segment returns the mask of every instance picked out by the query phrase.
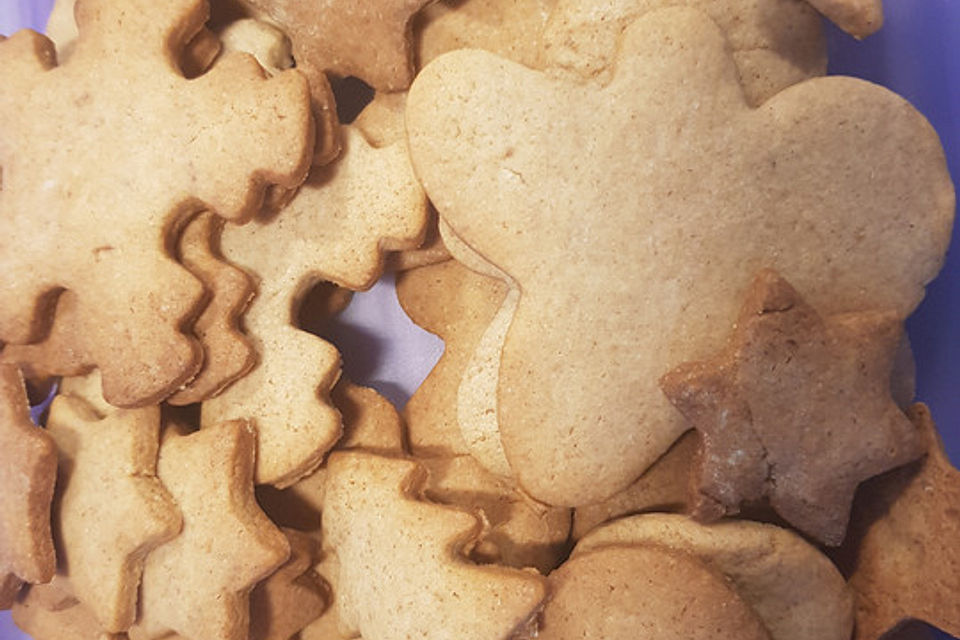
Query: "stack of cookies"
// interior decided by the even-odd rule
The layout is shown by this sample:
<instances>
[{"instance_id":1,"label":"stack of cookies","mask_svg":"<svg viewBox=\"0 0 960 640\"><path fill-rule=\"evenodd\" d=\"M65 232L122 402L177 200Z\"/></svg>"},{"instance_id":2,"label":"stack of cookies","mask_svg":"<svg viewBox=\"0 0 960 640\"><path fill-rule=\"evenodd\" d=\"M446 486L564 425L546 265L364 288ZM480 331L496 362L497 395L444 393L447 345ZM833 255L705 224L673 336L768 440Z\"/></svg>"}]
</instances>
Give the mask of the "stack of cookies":
<instances>
[{"instance_id":1,"label":"stack of cookies","mask_svg":"<svg viewBox=\"0 0 960 640\"><path fill-rule=\"evenodd\" d=\"M0 443L0 603L34 639L223 640L633 638L836 640L928 637L924 622L960 636L960 472L947 461L932 415L914 399L913 359L903 326L944 262L956 200L937 133L903 97L859 79L826 76L823 16L860 38L882 26L880 0L385 0L370 2L283 0L58 0L44 36L25 29L0 42ZM367 290L387 273L410 320L444 340L444 354L404 407L341 374L379 349L338 347L326 337L355 292ZM37 426L29 411L47 392L52 400Z\"/></svg>"}]
</instances>

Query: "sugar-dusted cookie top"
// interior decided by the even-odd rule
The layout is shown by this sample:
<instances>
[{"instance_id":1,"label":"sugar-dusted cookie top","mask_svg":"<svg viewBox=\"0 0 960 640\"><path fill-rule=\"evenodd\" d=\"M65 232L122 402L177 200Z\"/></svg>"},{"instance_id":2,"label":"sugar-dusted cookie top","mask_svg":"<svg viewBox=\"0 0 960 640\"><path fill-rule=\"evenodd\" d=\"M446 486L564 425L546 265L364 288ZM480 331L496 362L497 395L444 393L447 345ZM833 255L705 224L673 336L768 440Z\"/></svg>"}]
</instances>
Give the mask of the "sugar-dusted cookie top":
<instances>
[{"instance_id":1,"label":"sugar-dusted cookie top","mask_svg":"<svg viewBox=\"0 0 960 640\"><path fill-rule=\"evenodd\" d=\"M575 505L601 499L627 486L686 429L657 386L658 378L675 365L717 351L737 314L740 297L758 268L775 267L824 314L889 306L902 318L916 306L942 261L953 218L954 194L938 138L926 120L899 96L868 82L842 77L817 78L789 88L754 110L747 104L723 35L711 20L692 10L675 8L647 14L624 32L612 81L602 87L555 79L481 51L460 51L441 56L421 72L408 95L407 128L414 167L443 219L465 243L516 280L523 292L502 352L498 398L501 442L523 488L542 501Z\"/></svg>"},{"instance_id":2,"label":"sugar-dusted cookie top","mask_svg":"<svg viewBox=\"0 0 960 640\"><path fill-rule=\"evenodd\" d=\"M294 187L304 178L312 149L312 127L306 83L295 70L267 80L251 57L230 55L204 75L189 81L176 65L179 52L207 19L206 3L201 0L114 3L103 0L79 0L75 13L80 34L70 58L57 67L52 42L27 29L0 43L0 78L5 89L0 99L0 164L4 175L0 197L0 271L18 276L6 279L0 289L0 340L12 343L39 341L50 327L45 314L61 288L75 292L87 348L103 374L106 397L123 407L148 404L164 397L195 373L200 351L179 329L196 309L201 287L167 252L178 219L204 208L231 220L244 221L257 212L267 183Z\"/></svg>"}]
</instances>

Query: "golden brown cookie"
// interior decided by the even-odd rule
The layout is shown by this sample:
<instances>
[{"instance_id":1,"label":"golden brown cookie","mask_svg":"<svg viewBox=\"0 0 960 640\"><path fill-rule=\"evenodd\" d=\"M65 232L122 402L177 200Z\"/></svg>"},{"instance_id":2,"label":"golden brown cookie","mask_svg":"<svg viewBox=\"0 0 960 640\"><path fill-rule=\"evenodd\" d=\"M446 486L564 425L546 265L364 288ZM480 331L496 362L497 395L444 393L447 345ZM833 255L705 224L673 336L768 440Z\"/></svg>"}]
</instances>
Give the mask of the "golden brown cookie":
<instances>
[{"instance_id":1,"label":"golden brown cookie","mask_svg":"<svg viewBox=\"0 0 960 640\"><path fill-rule=\"evenodd\" d=\"M585 78L608 82L614 70L620 37L629 24L649 12L668 7L688 7L704 12L716 23L726 38L739 80L749 105L757 106L787 87L812 77L825 75L827 68L827 55L820 15L804 0L600 0L558 0L545 29L540 67L557 67L571 71Z\"/></svg>"},{"instance_id":2,"label":"golden brown cookie","mask_svg":"<svg viewBox=\"0 0 960 640\"><path fill-rule=\"evenodd\" d=\"M848 539L841 550L843 564L850 573L850 584L857 595L855 640L875 640L891 629L910 619L918 619L931 624L954 636L960 636L960 549L956 543L960 536L960 472L950 463L928 408L922 404L915 404L908 413L920 433L927 452L923 459L865 482L857 494Z\"/></svg>"},{"instance_id":3,"label":"golden brown cookie","mask_svg":"<svg viewBox=\"0 0 960 640\"><path fill-rule=\"evenodd\" d=\"M461 240L517 281L522 293L501 354L497 400L500 440L522 487L542 502L577 505L604 499L632 483L687 428L657 387L657 379L675 365L719 349L736 315L740 297L758 268L772 266L797 285L823 314L889 306L902 318L914 308L943 260L955 203L940 144L929 123L903 99L868 82L838 77L814 79L789 88L754 110L746 102L724 35L710 19L690 9L673 8L648 13L624 31L612 80L602 87L551 77L480 51L457 51L439 57L419 74L407 97L407 126L412 160L433 204Z\"/></svg>"},{"instance_id":4,"label":"golden brown cookie","mask_svg":"<svg viewBox=\"0 0 960 640\"><path fill-rule=\"evenodd\" d=\"M647 637L668 640L769 640L770 636L757 615L721 574L693 556L650 545L612 545L572 557L549 576L551 597L542 614L539 632L535 637L544 640L595 638L607 640L630 640Z\"/></svg>"},{"instance_id":5,"label":"golden brown cookie","mask_svg":"<svg viewBox=\"0 0 960 640\"><path fill-rule=\"evenodd\" d=\"M444 340L444 351L439 361L405 406L403 412L407 425L412 454L423 457L469 453L470 449L465 441L459 424L457 396L464 372L484 332L503 302L507 287L501 281L476 273L453 259L401 273L396 278L397 297L404 310L416 324Z\"/></svg>"},{"instance_id":6,"label":"golden brown cookie","mask_svg":"<svg viewBox=\"0 0 960 640\"><path fill-rule=\"evenodd\" d=\"M33 583L46 583L53 577L57 561L51 531L50 516L58 463L56 447L49 435L31 422L26 391L19 368L8 364L0 364L0 487L4 487L0 494L0 579L4 585L2 601L9 604L21 581Z\"/></svg>"},{"instance_id":7,"label":"golden brown cookie","mask_svg":"<svg viewBox=\"0 0 960 640\"><path fill-rule=\"evenodd\" d=\"M426 468L428 475L424 490L425 498L435 502L482 513L488 526L483 538L470 552L469 557L482 564L498 564L517 568L534 567L545 575L558 565L568 549L567 543L571 528L571 509L539 504L521 492L512 480L493 475L470 455L448 457L418 458L417 462Z\"/></svg>"},{"instance_id":8,"label":"golden brown cookie","mask_svg":"<svg viewBox=\"0 0 960 640\"><path fill-rule=\"evenodd\" d=\"M648 513L615 520L596 529L581 539L572 553L572 557L611 545L638 544L660 545L681 553L692 554L726 577L737 592L758 615L774 640L849 640L853 629L854 598L843 577L827 556L793 532L773 525L747 521L727 520L704 526L681 514Z\"/></svg>"},{"instance_id":9,"label":"golden brown cookie","mask_svg":"<svg viewBox=\"0 0 960 640\"><path fill-rule=\"evenodd\" d=\"M208 301L191 328L200 341L204 352L202 366L196 377L166 400L169 404L184 405L202 401L218 394L235 380L246 374L256 363L257 355L249 339L239 328L239 317L247 307L255 292L255 286L250 276L222 258L218 251L222 222L209 212L203 212L188 223L180 238L180 262L204 284Z\"/></svg>"},{"instance_id":10,"label":"golden brown cookie","mask_svg":"<svg viewBox=\"0 0 960 640\"><path fill-rule=\"evenodd\" d=\"M353 451L332 453L327 463L328 481L323 518L324 545L332 549L339 559L338 593L336 599L342 630L372 638L429 637L442 632L442 638L509 638L534 618L546 595L544 580L534 573L495 566L477 566L464 559L464 548L476 541L483 528L480 520L468 512L432 504L421 499L426 472L414 462Z\"/></svg>"},{"instance_id":11,"label":"golden brown cookie","mask_svg":"<svg viewBox=\"0 0 960 640\"><path fill-rule=\"evenodd\" d=\"M12 608L12 619L17 626L35 640L122 640L127 637L123 634L109 633L102 628L92 610L85 605L75 602L65 607L57 609L45 608L42 598L36 598L34 589L29 589L24 596Z\"/></svg>"},{"instance_id":12,"label":"golden brown cookie","mask_svg":"<svg viewBox=\"0 0 960 640\"><path fill-rule=\"evenodd\" d=\"M286 538L261 511L254 498L253 483L256 433L247 422L229 421L186 435L167 430L161 445L157 468L159 477L176 501L183 515L183 529L180 535L149 553L144 570L140 598L140 617L129 633L131 640L152 640L174 632L189 640L225 639L240 640L247 638L249 631L249 594L256 584L272 573L288 559L290 548Z\"/></svg>"},{"instance_id":13,"label":"golden brown cookie","mask_svg":"<svg viewBox=\"0 0 960 640\"><path fill-rule=\"evenodd\" d=\"M319 544L307 534L291 529L282 529L290 545L291 553L289 560L253 589L250 598L250 640L288 640L321 615L329 604L329 585L312 569L319 553Z\"/></svg>"},{"instance_id":14,"label":"golden brown cookie","mask_svg":"<svg viewBox=\"0 0 960 640\"><path fill-rule=\"evenodd\" d=\"M42 340L50 329L48 313L58 292L65 288L75 293L78 319L84 331L75 333L80 347L102 371L107 399L119 406L142 406L163 398L195 374L200 350L180 329L194 315L201 293L199 285L167 252L177 221L204 208L231 220L246 221L258 210L266 183L294 187L302 181L308 168L313 130L305 81L294 70L266 81L258 65L246 56L230 56L201 77L189 80L171 63L206 20L206 4L200 0L112 3L105 0L80 0L75 11L80 35L70 58L57 67L52 42L27 29L0 43L0 65L6 90L0 103L0 164L3 168L0 233L4 238L0 270L19 275L5 286L0 302L0 341L21 344Z\"/></svg>"},{"instance_id":15,"label":"golden brown cookie","mask_svg":"<svg viewBox=\"0 0 960 640\"><path fill-rule=\"evenodd\" d=\"M696 487L698 494L692 514L705 522L738 512L741 504L768 498L771 506L792 525L827 545L837 546L843 541L855 491L861 481L916 459L924 452L916 430L891 397L891 373L903 326L893 311L878 311L822 316L785 280L772 270L760 271L747 293L726 348L704 359L681 364L663 376L660 383L666 397L701 434L703 446Z\"/></svg>"},{"instance_id":16,"label":"golden brown cookie","mask_svg":"<svg viewBox=\"0 0 960 640\"><path fill-rule=\"evenodd\" d=\"M573 540L579 540L597 526L621 516L647 512L687 512L693 497L693 475L700 445L700 440L696 432L692 430L680 438L672 447L632 484L622 491L601 502L584 505L574 509L572 535Z\"/></svg>"},{"instance_id":17,"label":"golden brown cookie","mask_svg":"<svg viewBox=\"0 0 960 640\"><path fill-rule=\"evenodd\" d=\"M182 523L179 509L156 475L160 430L160 407L116 411L105 417L80 398L63 395L54 399L45 428L56 443L60 462L53 516L57 528L60 559L58 574L68 579L75 597L89 610L104 631L118 633L130 628L136 617L139 586L147 553L180 534Z\"/></svg>"},{"instance_id":18,"label":"golden brown cookie","mask_svg":"<svg viewBox=\"0 0 960 640\"><path fill-rule=\"evenodd\" d=\"M359 289L370 287L382 271L383 250L417 246L426 219L426 199L411 170L402 141L384 148L373 148L354 128L347 128L345 150L339 162L315 170L293 200L275 219L255 221L251 226L226 228L221 241L224 255L259 278L259 293L244 317L245 326L260 355L260 363L243 379L203 406L203 424L214 424L224 419L247 418L254 420L259 430L257 481L283 488L312 472L339 436L339 418L323 398L338 376L339 356L333 346L295 327L297 303L310 286L321 279Z\"/></svg>"},{"instance_id":19,"label":"golden brown cookie","mask_svg":"<svg viewBox=\"0 0 960 640\"><path fill-rule=\"evenodd\" d=\"M545 25L559 0L442 0L426 6L415 18L413 30L416 47L417 65L420 69L442 53L463 48L477 48L493 52L527 66L536 66L540 58Z\"/></svg>"}]
</instances>

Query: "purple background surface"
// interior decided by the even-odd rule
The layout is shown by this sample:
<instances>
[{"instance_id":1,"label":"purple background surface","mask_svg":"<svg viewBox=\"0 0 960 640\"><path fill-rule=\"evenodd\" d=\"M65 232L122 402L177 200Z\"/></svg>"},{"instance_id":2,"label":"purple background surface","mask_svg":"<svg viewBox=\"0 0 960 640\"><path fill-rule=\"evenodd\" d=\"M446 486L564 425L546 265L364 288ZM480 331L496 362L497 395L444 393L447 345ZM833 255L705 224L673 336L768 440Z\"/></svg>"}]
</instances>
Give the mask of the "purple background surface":
<instances>
[{"instance_id":1,"label":"purple background surface","mask_svg":"<svg viewBox=\"0 0 960 640\"><path fill-rule=\"evenodd\" d=\"M931 122L940 134L955 183L960 179L960 58L955 49L960 40L960 0L886 0L885 25L880 32L860 43L828 25L831 72L857 76L883 84L910 100ZM359 345L374 346L370 356L357 358L347 371L355 380L375 386L397 403L402 403L422 380L443 348L436 339L410 325L396 303L391 280L386 279L370 292L356 296L333 337L347 353L356 353ZM957 384L960 379L960 226L954 228L954 241L942 274L929 286L926 299L908 324L918 363L918 399L929 403L954 464L960 464L960 395ZM0 0L0 34L10 35L19 28L30 27L42 31L53 0ZM0 640L19 640L26 637L11 624L8 613L0 614Z\"/></svg>"}]
</instances>

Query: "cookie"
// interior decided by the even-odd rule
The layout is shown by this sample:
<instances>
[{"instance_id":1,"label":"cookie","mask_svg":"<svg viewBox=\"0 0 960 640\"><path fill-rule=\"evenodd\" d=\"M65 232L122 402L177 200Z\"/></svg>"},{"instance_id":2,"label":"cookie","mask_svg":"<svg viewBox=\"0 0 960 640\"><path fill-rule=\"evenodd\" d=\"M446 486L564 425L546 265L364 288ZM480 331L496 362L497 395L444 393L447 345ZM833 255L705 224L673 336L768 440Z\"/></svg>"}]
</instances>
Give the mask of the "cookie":
<instances>
[{"instance_id":1,"label":"cookie","mask_svg":"<svg viewBox=\"0 0 960 640\"><path fill-rule=\"evenodd\" d=\"M167 430L161 445L157 467L158 476L179 506L183 517L183 530L179 536L148 554L143 573L138 621L128 632L131 640L148 640L176 633L189 640L202 640L208 638L247 639L249 631L249 594L256 584L271 574L289 558L290 548L285 537L260 510L254 497L253 484L256 433L249 424L241 421L230 421L186 435Z\"/></svg>"},{"instance_id":2,"label":"cookie","mask_svg":"<svg viewBox=\"0 0 960 640\"><path fill-rule=\"evenodd\" d=\"M537 503L521 492L511 480L493 475L470 455L448 457L417 458L417 462L428 471L423 496L434 502L482 513L488 527L482 539L472 549L468 557L481 564L497 564L516 568L533 567L545 575L558 565L568 550L567 544L571 528L571 510Z\"/></svg>"},{"instance_id":3,"label":"cookie","mask_svg":"<svg viewBox=\"0 0 960 640\"><path fill-rule=\"evenodd\" d=\"M209 212L203 212L188 223L180 238L180 262L204 284L208 301L193 325L192 330L199 340L204 352L202 366L196 377L166 400L169 404L184 405L202 401L218 394L235 380L246 374L256 363L257 355L249 339L239 328L239 319L255 293L255 285L248 274L223 259L218 250L221 222Z\"/></svg>"},{"instance_id":4,"label":"cookie","mask_svg":"<svg viewBox=\"0 0 960 640\"><path fill-rule=\"evenodd\" d=\"M789 283L772 270L760 271L747 293L727 345L720 353L677 366L660 378L664 394L702 436L703 451L699 465L694 516L706 522L737 512L743 503L765 500L790 524L825 544L836 546L843 541L856 488L864 480L916 459L924 452L917 431L891 397L891 374L903 327L895 312L887 310L821 316Z\"/></svg>"},{"instance_id":5,"label":"cookie","mask_svg":"<svg viewBox=\"0 0 960 640\"><path fill-rule=\"evenodd\" d=\"M12 619L17 626L35 640L122 640L125 636L104 631L100 626L92 610L83 604L75 603L61 609L51 610L44 607L42 601L34 596L34 590L30 589L22 599L15 604L12 610Z\"/></svg>"},{"instance_id":6,"label":"cookie","mask_svg":"<svg viewBox=\"0 0 960 640\"><path fill-rule=\"evenodd\" d=\"M598 528L581 539L572 553L572 558L612 545L637 544L661 545L679 553L691 554L728 578L736 591L759 616L773 640L849 640L853 629L854 596L843 577L827 556L795 533L776 526L748 521L725 520L711 525L699 524L684 515L649 513L619 519Z\"/></svg>"},{"instance_id":7,"label":"cookie","mask_svg":"<svg viewBox=\"0 0 960 640\"><path fill-rule=\"evenodd\" d=\"M290 545L291 553L289 560L253 589L250 598L250 640L288 640L321 615L328 606L329 586L312 568L319 554L319 544L307 534L291 529L282 529Z\"/></svg>"},{"instance_id":8,"label":"cookie","mask_svg":"<svg viewBox=\"0 0 960 640\"><path fill-rule=\"evenodd\" d=\"M342 630L372 638L401 638L418 636L442 638L508 638L528 626L546 597L544 579L531 572L494 566L475 566L463 557L464 548L477 540L482 528L481 520L467 512L421 501L425 472L415 462L358 452L336 452L328 458L328 480L323 519L324 546L331 548L339 559L339 594L335 597Z\"/></svg>"},{"instance_id":9,"label":"cookie","mask_svg":"<svg viewBox=\"0 0 960 640\"><path fill-rule=\"evenodd\" d=\"M543 612L539 631L534 637L546 640L601 638L605 640L624 640L642 637L715 640L723 639L762 640L771 638L756 613L737 594L723 576L692 556L649 545L611 545L572 557L548 577L552 596Z\"/></svg>"},{"instance_id":10,"label":"cookie","mask_svg":"<svg viewBox=\"0 0 960 640\"><path fill-rule=\"evenodd\" d=\"M136 618L139 586L147 553L180 534L182 523L179 509L156 475L160 428L160 407L117 411L107 416L100 415L80 398L63 395L54 399L45 428L57 445L60 467L53 513L58 533L60 560L58 573L68 579L74 595L91 613L105 632L118 633L128 629Z\"/></svg>"},{"instance_id":11,"label":"cookie","mask_svg":"<svg viewBox=\"0 0 960 640\"><path fill-rule=\"evenodd\" d=\"M682 437L642 475L627 488L603 501L578 507L574 510L572 534L573 540L579 540L599 525L622 516L648 512L664 512L685 513L691 505L693 494L692 481L701 441L695 431L690 431Z\"/></svg>"},{"instance_id":12,"label":"cookie","mask_svg":"<svg viewBox=\"0 0 960 640\"><path fill-rule=\"evenodd\" d=\"M268 18L279 26L290 38L297 67L304 70L310 80L326 71L341 77L356 76L377 90L392 92L406 89L414 76L410 45L410 23L413 16L430 0L387 0L377 3L329 2L281 0L241 0L257 14Z\"/></svg>"},{"instance_id":13,"label":"cookie","mask_svg":"<svg viewBox=\"0 0 960 640\"><path fill-rule=\"evenodd\" d=\"M100 0L80 0L75 10L80 35L71 57L58 67L52 42L27 29L0 43L7 99L0 102L0 129L4 185L2 203L2 272L20 274L4 285L0 306L0 340L18 345L42 340L51 328L48 314L60 289L73 291L82 332L77 332L78 345L102 371L107 399L118 406L143 406L167 396L197 372L199 348L180 328L193 316L201 296L200 286L165 250L178 221L202 208L241 223L257 211L267 182L292 187L302 182L308 167L313 129L304 79L293 71L266 81L253 59L231 55L202 77L188 80L171 63L206 20L206 6L199 0L181 0L159 4L140 1L118 5ZM236 139L226 154L221 141ZM48 260L54 246L59 259Z\"/></svg>"},{"instance_id":14,"label":"cookie","mask_svg":"<svg viewBox=\"0 0 960 640\"><path fill-rule=\"evenodd\" d=\"M0 475L0 486L4 487L0 495L0 577L3 587L0 600L8 607L21 582L38 583L48 582L54 575L57 560L51 531L50 514L58 463L56 447L49 435L31 422L26 391L19 369L12 365L0 364Z\"/></svg>"},{"instance_id":15,"label":"cookie","mask_svg":"<svg viewBox=\"0 0 960 640\"><path fill-rule=\"evenodd\" d=\"M584 78L610 81L617 63L616 54L621 34L634 21L649 12L668 7L689 7L704 12L713 20L724 34L745 96L750 105L757 106L787 87L810 78L825 75L827 67L826 47L820 16L803 0L605 0L599 3L591 0L558 0L542 35L544 43L538 67L553 67L572 72Z\"/></svg>"},{"instance_id":16,"label":"cookie","mask_svg":"<svg viewBox=\"0 0 960 640\"><path fill-rule=\"evenodd\" d=\"M419 74L408 95L407 126L412 160L432 202L457 237L518 282L522 293L500 356L497 407L501 443L522 487L540 501L574 506L601 500L631 484L686 428L657 386L658 377L678 364L717 350L736 315L739 297L758 268L771 265L801 289L823 314L887 306L904 318L916 305L943 260L955 201L939 142L927 121L902 99L862 80L836 77L814 79L789 88L754 110L748 106L723 34L711 20L692 10L675 8L648 13L624 32L612 81L601 87L553 78L481 51L457 51L439 57Z\"/></svg>"},{"instance_id":17,"label":"cookie","mask_svg":"<svg viewBox=\"0 0 960 640\"><path fill-rule=\"evenodd\" d=\"M399 273L396 280L397 296L400 304L413 322L444 340L444 351L439 361L405 406L403 412L407 426L412 454L420 456L432 456L470 453L470 448L464 440L457 412L457 394L466 368L483 334L503 302L508 288L499 280L478 274L453 259L441 263Z\"/></svg>"},{"instance_id":18,"label":"cookie","mask_svg":"<svg viewBox=\"0 0 960 640\"><path fill-rule=\"evenodd\" d=\"M883 24L883 13L882 0L807 0L812 6L846 32L859 39L865 38L879 30Z\"/></svg>"},{"instance_id":19,"label":"cookie","mask_svg":"<svg viewBox=\"0 0 960 640\"><path fill-rule=\"evenodd\" d=\"M955 596L960 590L960 554L955 543L960 531L960 472L950 463L928 408L922 404L916 404L907 412L919 431L926 450L926 457L864 483L857 495L848 539L840 550L841 564L849 573L850 585L857 595L855 640L874 640L910 619L918 619L933 625L954 636L960 636L960 604Z\"/></svg>"}]
</instances>

